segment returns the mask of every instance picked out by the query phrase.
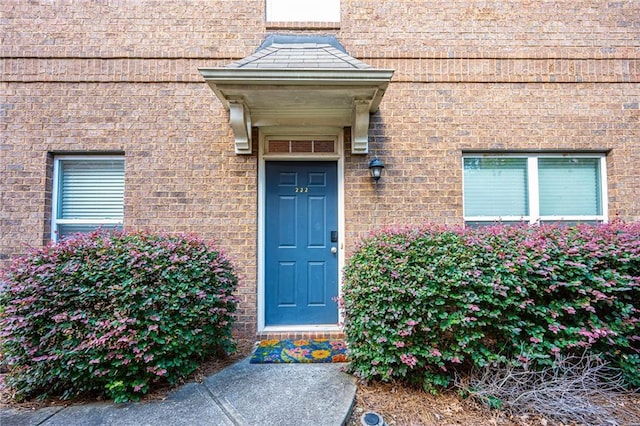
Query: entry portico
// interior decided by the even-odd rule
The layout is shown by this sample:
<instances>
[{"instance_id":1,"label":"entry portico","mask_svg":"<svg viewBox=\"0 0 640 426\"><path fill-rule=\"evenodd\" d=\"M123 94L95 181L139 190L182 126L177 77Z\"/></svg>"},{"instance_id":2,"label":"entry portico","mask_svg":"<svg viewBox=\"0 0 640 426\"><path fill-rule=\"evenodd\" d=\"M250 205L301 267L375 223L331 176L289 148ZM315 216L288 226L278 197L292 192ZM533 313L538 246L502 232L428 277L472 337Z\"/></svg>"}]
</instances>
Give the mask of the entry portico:
<instances>
[{"instance_id":1,"label":"entry portico","mask_svg":"<svg viewBox=\"0 0 640 426\"><path fill-rule=\"evenodd\" d=\"M369 115L376 111L393 74L392 70L374 69L349 55L334 36L312 36L270 35L254 54L222 68L199 68L203 77L229 112L230 125L233 129L236 155L258 154L259 163L258 202L258 267L257 304L259 332L273 332L338 331L339 314L335 299L339 293L339 270L343 267L344 228L343 133L345 128L351 128L351 154L368 154ZM253 138L253 128L258 128L258 141Z\"/></svg>"},{"instance_id":2,"label":"entry portico","mask_svg":"<svg viewBox=\"0 0 640 426\"><path fill-rule=\"evenodd\" d=\"M352 154L368 154L368 136L369 114L376 112L393 74L393 70L375 69L348 55L334 36L306 36L270 35L254 54L222 68L199 68L200 72L223 104L230 112L230 123L234 131L236 154L251 154L252 142L251 127L288 126L321 126L352 127Z\"/></svg>"}]
</instances>

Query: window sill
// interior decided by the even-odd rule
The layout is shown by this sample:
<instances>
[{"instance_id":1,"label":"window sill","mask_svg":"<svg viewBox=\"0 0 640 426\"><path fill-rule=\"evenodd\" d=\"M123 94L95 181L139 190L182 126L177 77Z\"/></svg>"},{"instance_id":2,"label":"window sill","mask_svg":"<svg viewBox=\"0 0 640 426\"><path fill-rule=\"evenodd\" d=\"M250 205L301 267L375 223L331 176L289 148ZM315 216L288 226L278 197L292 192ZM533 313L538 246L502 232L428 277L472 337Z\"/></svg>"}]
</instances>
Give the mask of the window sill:
<instances>
[{"instance_id":1,"label":"window sill","mask_svg":"<svg viewBox=\"0 0 640 426\"><path fill-rule=\"evenodd\" d=\"M297 22L275 21L266 22L266 29L269 30L340 30L340 22Z\"/></svg>"}]
</instances>

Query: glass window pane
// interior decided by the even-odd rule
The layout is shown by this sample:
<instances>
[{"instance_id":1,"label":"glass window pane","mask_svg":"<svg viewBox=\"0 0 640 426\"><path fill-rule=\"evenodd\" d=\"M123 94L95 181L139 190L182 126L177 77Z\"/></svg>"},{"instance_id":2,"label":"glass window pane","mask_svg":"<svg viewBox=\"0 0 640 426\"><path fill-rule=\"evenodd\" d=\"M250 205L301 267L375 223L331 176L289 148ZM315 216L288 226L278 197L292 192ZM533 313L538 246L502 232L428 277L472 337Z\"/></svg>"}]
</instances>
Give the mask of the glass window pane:
<instances>
[{"instance_id":1,"label":"glass window pane","mask_svg":"<svg viewBox=\"0 0 640 426\"><path fill-rule=\"evenodd\" d=\"M88 233L93 231L99 229L111 230L122 229L122 224L105 224L101 225L81 224L58 224L57 229L57 239L63 239L78 233Z\"/></svg>"},{"instance_id":2,"label":"glass window pane","mask_svg":"<svg viewBox=\"0 0 640 426\"><path fill-rule=\"evenodd\" d=\"M312 151L313 142L309 140L308 141L302 140L295 140L291 142L292 152L300 152L311 153Z\"/></svg>"},{"instance_id":3,"label":"glass window pane","mask_svg":"<svg viewBox=\"0 0 640 426\"><path fill-rule=\"evenodd\" d=\"M540 202L540 216L595 215L602 214L599 164L601 159L595 158L539 158L538 163Z\"/></svg>"},{"instance_id":4,"label":"glass window pane","mask_svg":"<svg viewBox=\"0 0 640 426\"><path fill-rule=\"evenodd\" d=\"M314 141L314 152L317 153L331 153L335 152L334 143L334 141L330 140L321 140L319 141Z\"/></svg>"},{"instance_id":5,"label":"glass window pane","mask_svg":"<svg viewBox=\"0 0 640 426\"><path fill-rule=\"evenodd\" d=\"M479 228L489 226L503 225L504 226L519 226L524 224L528 224L528 222L518 221L466 221L465 226L472 228Z\"/></svg>"},{"instance_id":6,"label":"glass window pane","mask_svg":"<svg viewBox=\"0 0 640 426\"><path fill-rule=\"evenodd\" d=\"M61 219L119 219L123 218L124 194L124 160L60 160L59 199L57 217Z\"/></svg>"},{"instance_id":7,"label":"glass window pane","mask_svg":"<svg viewBox=\"0 0 640 426\"><path fill-rule=\"evenodd\" d=\"M340 22L340 0L267 0L266 5L266 20L273 22Z\"/></svg>"},{"instance_id":8,"label":"glass window pane","mask_svg":"<svg viewBox=\"0 0 640 426\"><path fill-rule=\"evenodd\" d=\"M485 158L464 158L464 196L465 216L527 216L529 212L528 207L528 193L527 158Z\"/></svg>"},{"instance_id":9,"label":"glass window pane","mask_svg":"<svg viewBox=\"0 0 640 426\"><path fill-rule=\"evenodd\" d=\"M268 147L267 151L270 153L286 153L290 152L290 141L286 140L270 140L268 143Z\"/></svg>"},{"instance_id":10,"label":"glass window pane","mask_svg":"<svg viewBox=\"0 0 640 426\"><path fill-rule=\"evenodd\" d=\"M604 222L600 220L590 220L572 221L568 221L564 220L560 221L556 220L551 220L545 221L547 220L543 220L539 222L542 224L549 224L560 225L568 227L575 226L582 224L583 224L595 225L600 224Z\"/></svg>"}]
</instances>

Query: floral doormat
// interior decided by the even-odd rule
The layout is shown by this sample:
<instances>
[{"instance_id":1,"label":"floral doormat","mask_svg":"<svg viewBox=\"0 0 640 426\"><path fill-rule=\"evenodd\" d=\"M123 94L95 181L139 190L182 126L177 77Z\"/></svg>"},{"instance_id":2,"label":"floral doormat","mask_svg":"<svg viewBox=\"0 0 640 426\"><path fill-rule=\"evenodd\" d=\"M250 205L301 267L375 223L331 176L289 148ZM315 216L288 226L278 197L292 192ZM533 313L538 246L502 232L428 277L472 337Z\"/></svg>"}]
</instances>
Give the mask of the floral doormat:
<instances>
[{"instance_id":1,"label":"floral doormat","mask_svg":"<svg viewBox=\"0 0 640 426\"><path fill-rule=\"evenodd\" d=\"M251 358L250 363L327 363L348 362L346 351L347 349L345 341L340 339L301 339L297 340L285 339L280 340L274 339L260 341Z\"/></svg>"}]
</instances>

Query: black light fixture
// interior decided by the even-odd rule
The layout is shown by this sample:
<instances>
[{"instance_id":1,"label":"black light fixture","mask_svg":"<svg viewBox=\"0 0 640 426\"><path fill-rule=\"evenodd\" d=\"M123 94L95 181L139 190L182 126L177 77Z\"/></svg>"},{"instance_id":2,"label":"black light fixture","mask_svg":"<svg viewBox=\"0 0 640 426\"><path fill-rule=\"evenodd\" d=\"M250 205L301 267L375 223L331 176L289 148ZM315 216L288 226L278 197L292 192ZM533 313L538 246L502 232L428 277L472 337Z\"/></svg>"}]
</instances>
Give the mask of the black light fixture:
<instances>
[{"instance_id":1,"label":"black light fixture","mask_svg":"<svg viewBox=\"0 0 640 426\"><path fill-rule=\"evenodd\" d=\"M368 167L371 173L372 178L376 183L380 178L382 173L382 169L385 167L382 161L375 157L375 158L371 160Z\"/></svg>"}]
</instances>

